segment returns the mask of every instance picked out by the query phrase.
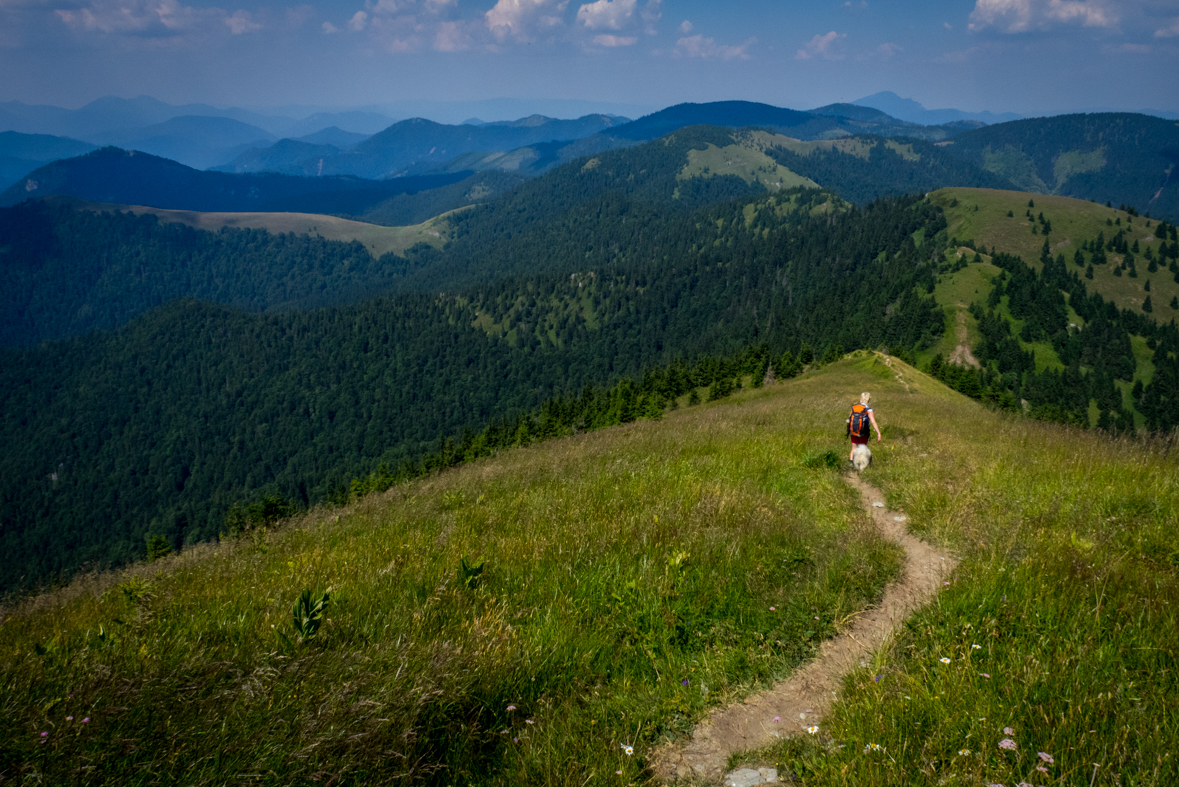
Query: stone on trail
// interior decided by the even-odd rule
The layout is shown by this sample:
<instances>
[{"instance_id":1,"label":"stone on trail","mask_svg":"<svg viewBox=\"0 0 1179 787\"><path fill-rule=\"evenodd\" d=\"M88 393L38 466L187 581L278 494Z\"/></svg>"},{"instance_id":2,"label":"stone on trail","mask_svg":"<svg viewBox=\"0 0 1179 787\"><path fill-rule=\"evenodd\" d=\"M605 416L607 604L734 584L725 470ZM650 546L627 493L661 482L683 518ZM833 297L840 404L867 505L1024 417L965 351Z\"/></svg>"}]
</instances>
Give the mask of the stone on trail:
<instances>
[{"instance_id":1,"label":"stone on trail","mask_svg":"<svg viewBox=\"0 0 1179 787\"><path fill-rule=\"evenodd\" d=\"M885 505L881 502L873 502L871 506L876 507L883 508L884 506Z\"/></svg>"},{"instance_id":2,"label":"stone on trail","mask_svg":"<svg viewBox=\"0 0 1179 787\"><path fill-rule=\"evenodd\" d=\"M725 787L751 787L762 784L779 783L777 770L773 768L762 768L758 769L744 768L732 772L725 777L724 782Z\"/></svg>"}]
</instances>

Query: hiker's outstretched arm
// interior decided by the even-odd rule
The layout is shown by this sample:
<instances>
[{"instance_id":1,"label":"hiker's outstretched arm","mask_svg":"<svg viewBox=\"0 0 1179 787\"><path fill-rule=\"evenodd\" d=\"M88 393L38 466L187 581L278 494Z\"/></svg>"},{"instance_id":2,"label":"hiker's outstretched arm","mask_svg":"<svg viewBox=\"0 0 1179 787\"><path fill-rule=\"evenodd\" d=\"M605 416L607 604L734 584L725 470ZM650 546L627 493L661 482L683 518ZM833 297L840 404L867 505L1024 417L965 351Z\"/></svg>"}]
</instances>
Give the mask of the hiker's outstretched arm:
<instances>
[{"instance_id":1,"label":"hiker's outstretched arm","mask_svg":"<svg viewBox=\"0 0 1179 787\"><path fill-rule=\"evenodd\" d=\"M870 411L869 416L871 423L877 434L878 441L879 443L882 439L880 428L877 423L874 413Z\"/></svg>"}]
</instances>

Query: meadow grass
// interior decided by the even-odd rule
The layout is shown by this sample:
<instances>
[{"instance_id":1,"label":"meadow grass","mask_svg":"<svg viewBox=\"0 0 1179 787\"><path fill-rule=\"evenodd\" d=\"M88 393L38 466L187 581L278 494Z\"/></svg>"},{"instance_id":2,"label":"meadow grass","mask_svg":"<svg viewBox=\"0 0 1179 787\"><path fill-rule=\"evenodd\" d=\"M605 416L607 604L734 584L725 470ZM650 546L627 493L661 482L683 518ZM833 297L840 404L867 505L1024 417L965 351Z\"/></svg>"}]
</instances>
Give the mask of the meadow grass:
<instances>
[{"instance_id":1,"label":"meadow grass","mask_svg":"<svg viewBox=\"0 0 1179 787\"><path fill-rule=\"evenodd\" d=\"M931 192L928 199L945 210L948 236L985 244L987 248L1019 256L1029 265L1038 268L1044 235L1032 233L1033 223L1026 220L1029 209L1035 218L1042 213L1052 224L1050 239L1054 256L1064 253L1070 269L1083 275L1084 269L1074 267L1074 255L1082 243L1096 239L1101 232L1108 241L1120 230L1124 230L1127 243L1139 242L1140 251L1135 254L1139 277L1114 276L1114 267L1123 260L1120 254L1107 252L1108 264L1094 266L1094 279L1084 279L1087 286L1121 308L1139 311L1148 293L1152 296L1153 316L1164 322L1179 316L1169 305L1173 297L1179 296L1179 284L1172 273L1164 267L1153 273L1148 272L1148 261L1142 256L1148 247L1157 258L1161 241L1153 236L1154 220L1148 228L1146 217L1134 217L1125 211L1078 199L1013 191L952 187ZM1143 289L1147 278L1152 282L1150 294ZM1028 208L1029 199L1035 202L1035 207ZM1085 252L1086 262L1093 255ZM1121 224L1106 224L1107 220Z\"/></svg>"},{"instance_id":2,"label":"meadow grass","mask_svg":"<svg viewBox=\"0 0 1179 787\"><path fill-rule=\"evenodd\" d=\"M801 186L819 188L817 183L782 166L761 151L737 144L720 147L710 144L703 150L688 150L688 164L677 174L677 181L696 177L734 175L749 183L761 183L770 191L788 189Z\"/></svg>"},{"instance_id":3,"label":"meadow grass","mask_svg":"<svg viewBox=\"0 0 1179 787\"><path fill-rule=\"evenodd\" d=\"M1175 439L1121 439L992 412L905 368L911 394L893 385L879 384L878 420L905 433L905 441L887 441L865 478L885 491L889 505L907 513L913 531L962 555L962 563L937 600L908 621L889 647L847 678L841 698L817 734L733 760L777 763L785 776L806 785L1056 785L1179 785L1179 619L1179 539L1179 475ZM794 386L800 397L832 380L844 383L852 372L843 361Z\"/></svg>"},{"instance_id":4,"label":"meadow grass","mask_svg":"<svg viewBox=\"0 0 1179 787\"><path fill-rule=\"evenodd\" d=\"M647 421L513 450L363 499L347 508L317 510L280 528L76 583L58 593L10 602L0 613L0 780L62 784L626 784L648 780L647 753L658 742L687 732L708 710L786 676L857 611L876 600L900 567L900 550L878 536L854 493L822 458L839 447L845 410L871 373L778 385L670 413L660 422ZM292 606L305 588L315 598L330 590L325 621L314 637L301 642L292 623Z\"/></svg>"},{"instance_id":5,"label":"meadow grass","mask_svg":"<svg viewBox=\"0 0 1179 787\"><path fill-rule=\"evenodd\" d=\"M152 207L87 203L91 209L124 210L138 215L153 214L166 223L180 223L197 229L215 232L223 228L262 229L275 234L290 233L346 242L359 241L375 259L389 253L401 256L416 244L425 243L439 249L450 239L452 232L449 217L454 211L442 214L416 225L391 227L347 219L329 215L285 212L204 212L162 209Z\"/></svg>"}]
</instances>

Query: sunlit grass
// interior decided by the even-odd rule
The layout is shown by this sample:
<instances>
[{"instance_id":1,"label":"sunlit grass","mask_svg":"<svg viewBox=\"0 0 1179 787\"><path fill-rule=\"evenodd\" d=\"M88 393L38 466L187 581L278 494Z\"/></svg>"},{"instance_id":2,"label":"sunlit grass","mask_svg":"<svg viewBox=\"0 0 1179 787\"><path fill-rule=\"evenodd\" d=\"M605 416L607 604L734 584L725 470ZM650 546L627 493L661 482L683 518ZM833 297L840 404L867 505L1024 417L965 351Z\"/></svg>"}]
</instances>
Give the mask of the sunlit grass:
<instances>
[{"instance_id":1,"label":"sunlit grass","mask_svg":"<svg viewBox=\"0 0 1179 787\"><path fill-rule=\"evenodd\" d=\"M861 388L854 376L846 390L782 385L672 412L661 422L642 422L517 450L390 490L346 509L320 510L281 529L107 576L84 579L71 588L5 609L0 638L0 778L58 784L300 784L304 783L571 784L642 781L651 744L689 729L709 709L785 676L847 617L874 600L899 568L899 550L878 538L853 491L827 466L805 467L804 457L838 444L844 406ZM291 607L302 590L332 590L324 627L300 645L291 622Z\"/></svg>"},{"instance_id":2,"label":"sunlit grass","mask_svg":"<svg viewBox=\"0 0 1179 787\"><path fill-rule=\"evenodd\" d=\"M1005 784L1179 785L1179 680L1176 675L1179 646L1179 548L1175 524L1179 519L1179 482L1174 441L1113 440L1102 435L989 412L977 404L937 389L924 377L910 372L917 396L882 395L877 414L884 423L909 429L908 443L896 444L866 475L886 492L890 505L905 510L916 533L959 552L965 558L936 601L910 620L891 646L846 681L844 695L818 737L788 742L753 758L774 761L805 784ZM828 374L843 382L848 372L833 367L808 384L820 385Z\"/></svg>"}]
</instances>

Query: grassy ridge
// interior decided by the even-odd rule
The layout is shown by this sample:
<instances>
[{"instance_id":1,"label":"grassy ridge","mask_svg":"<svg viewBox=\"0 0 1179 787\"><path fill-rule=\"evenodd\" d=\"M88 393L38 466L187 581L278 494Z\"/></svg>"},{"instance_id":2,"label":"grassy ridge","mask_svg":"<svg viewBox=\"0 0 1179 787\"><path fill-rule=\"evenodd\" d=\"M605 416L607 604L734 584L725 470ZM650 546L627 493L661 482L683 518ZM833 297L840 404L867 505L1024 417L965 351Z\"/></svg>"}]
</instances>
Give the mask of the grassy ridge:
<instances>
[{"instance_id":1,"label":"grassy ridge","mask_svg":"<svg viewBox=\"0 0 1179 787\"><path fill-rule=\"evenodd\" d=\"M946 188L932 193L929 201L944 208L948 236L983 244L988 248L1022 257L1029 265L1037 266L1045 236L1032 231L1038 222L1029 221L1026 212L1037 218L1041 214L1053 225L1049 237L1054 256L1063 253L1070 267L1075 267L1074 258L1082 243L1096 239L1101 232L1107 241L1123 229L1128 243L1138 242L1140 251L1135 254L1138 276L1114 275L1114 269L1122 260L1122 255L1110 252L1107 264L1094 266L1094 277L1085 284L1121 308L1140 310L1147 295L1151 296L1155 319L1166 322L1179 316L1168 304L1179 294L1179 281L1165 266L1153 273L1148 271L1148 261L1143 257L1148 247L1157 260L1161 242L1152 232L1158 222L1133 216L1125 211L1073 198L988 189ZM1082 252L1087 266L1094 256L1088 252ZM1151 291L1143 289L1147 280L1151 281ZM1036 204L1028 207L1029 199Z\"/></svg>"},{"instance_id":2,"label":"grassy ridge","mask_svg":"<svg viewBox=\"0 0 1179 787\"><path fill-rule=\"evenodd\" d=\"M719 403L682 409L664 418L519 449L375 496L340 512L319 511L279 531L76 584L72 589L7 610L0 639L0 711L8 732L0 740L0 780L37 777L54 784L240 783L407 783L560 784L642 779L646 748L666 733L683 733L707 709L784 675L850 615L876 598L899 567L899 550L878 539L852 493L822 459L861 380L828 378L801 397L791 383L735 396L740 406ZM331 587L326 623L314 639L298 645L289 610L300 590Z\"/></svg>"},{"instance_id":3,"label":"grassy ridge","mask_svg":"<svg viewBox=\"0 0 1179 787\"><path fill-rule=\"evenodd\" d=\"M149 214L157 216L163 223L180 223L201 230L215 232L225 228L262 229L274 234L290 233L323 238L331 241L360 242L375 259L387 253L401 255L413 245L424 243L439 249L450 237L449 225L445 214L415 225L392 227L373 224L321 214L295 213L224 212L220 213L172 210L132 205L112 205L79 202L80 208L99 211L122 210L138 215Z\"/></svg>"},{"instance_id":4,"label":"grassy ridge","mask_svg":"<svg viewBox=\"0 0 1179 787\"><path fill-rule=\"evenodd\" d=\"M884 488L890 504L905 510L916 531L959 552L965 559L936 602L911 619L891 647L847 679L844 696L817 739L795 740L761 755L812 785L897 784L1081 784L1166 785L1179 783L1179 679L1179 556L1173 525L1179 518L1179 480L1172 441L1111 440L1102 435L1000 415L949 393L924 376L912 374L913 396L899 396L895 385L881 385L880 419L912 429L911 441L900 445L868 471L868 480ZM847 376L837 365L795 385L799 397Z\"/></svg>"}]
</instances>

